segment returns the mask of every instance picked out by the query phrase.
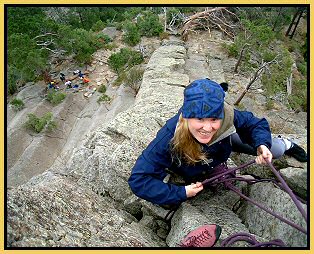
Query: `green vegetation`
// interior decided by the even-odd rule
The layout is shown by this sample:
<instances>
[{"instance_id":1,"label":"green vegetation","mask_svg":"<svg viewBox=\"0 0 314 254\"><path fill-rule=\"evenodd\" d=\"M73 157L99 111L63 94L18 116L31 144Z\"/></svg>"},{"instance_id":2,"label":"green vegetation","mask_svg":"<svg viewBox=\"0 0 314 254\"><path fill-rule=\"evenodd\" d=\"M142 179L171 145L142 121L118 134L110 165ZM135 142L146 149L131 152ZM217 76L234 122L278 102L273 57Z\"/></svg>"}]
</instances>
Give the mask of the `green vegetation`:
<instances>
[{"instance_id":1,"label":"green vegetation","mask_svg":"<svg viewBox=\"0 0 314 254\"><path fill-rule=\"evenodd\" d=\"M266 110L270 110L273 109L274 105L274 101L268 97L266 99L266 105L265 103Z\"/></svg>"},{"instance_id":2,"label":"green vegetation","mask_svg":"<svg viewBox=\"0 0 314 254\"><path fill-rule=\"evenodd\" d=\"M114 49L118 47L115 43L109 43L105 45L104 48L110 50Z\"/></svg>"},{"instance_id":3,"label":"green vegetation","mask_svg":"<svg viewBox=\"0 0 314 254\"><path fill-rule=\"evenodd\" d=\"M109 102L111 99L108 95L104 94L100 96L97 101L98 103L105 102Z\"/></svg>"},{"instance_id":4,"label":"green vegetation","mask_svg":"<svg viewBox=\"0 0 314 254\"><path fill-rule=\"evenodd\" d=\"M139 13L138 10L134 11L134 8L131 13L124 15L129 18L127 18L123 25L123 29L125 33L123 37L124 42L131 46L137 45L140 41L142 36L152 37L153 36L159 36L163 31L163 26L159 20L159 18L157 14L150 10ZM137 15L136 21L131 21Z\"/></svg>"},{"instance_id":5,"label":"green vegetation","mask_svg":"<svg viewBox=\"0 0 314 254\"><path fill-rule=\"evenodd\" d=\"M105 27L106 26L104 22L100 20L99 20L94 24L92 25L91 30L95 32L97 32L103 30Z\"/></svg>"},{"instance_id":6,"label":"green vegetation","mask_svg":"<svg viewBox=\"0 0 314 254\"><path fill-rule=\"evenodd\" d=\"M163 30L165 21L178 29L182 26L186 16L198 12L204 11L204 7L163 7L159 6L149 7L126 7L122 6L114 7L85 6L64 8L49 7L9 6L7 10L8 21L7 84L8 95L12 95L26 82L42 79L44 71L50 73L50 62L52 58L58 59L71 56L80 66L91 63L93 53L101 48L111 50L117 47L116 43L100 31L109 26L113 26L123 30L123 41L132 47L140 43L142 36L157 36L161 39L168 38L169 34ZM235 37L232 44L224 44L229 56L237 58L238 62L235 71L250 77L263 63L273 61L262 73L260 77L264 89L269 97L279 92L286 92L286 80L291 72L291 66L294 61L297 65L298 73L294 73L292 94L289 98L287 103L295 110L306 110L307 100L307 87L306 83L307 75L307 31L303 29L292 39L284 35L298 7L294 6L281 7L275 6L236 7L231 5L228 9L237 16L225 15L224 19L229 19L238 28L234 31ZM140 71L131 68L143 62L143 58L140 53L129 49L122 49L117 53L111 55L108 62L111 68L119 74L115 84L123 83L134 85L139 83ZM54 95L50 94L48 99L55 104L59 103L64 99L64 95ZM209 26L204 23L204 30ZM165 20L163 14L167 15Z\"/></svg>"},{"instance_id":7,"label":"green vegetation","mask_svg":"<svg viewBox=\"0 0 314 254\"><path fill-rule=\"evenodd\" d=\"M99 43L99 36L95 35L92 31L87 31L81 28L74 29L68 26L64 25L60 25L58 32L60 36L58 43L59 46L69 54L74 54L74 58L78 63L82 64L86 64L90 63L92 58L92 54L98 49L102 47L103 43Z\"/></svg>"},{"instance_id":8,"label":"green vegetation","mask_svg":"<svg viewBox=\"0 0 314 254\"><path fill-rule=\"evenodd\" d=\"M262 75L262 83L268 95L272 95L278 92L285 91L286 89L286 83L287 79L290 75L291 71L291 67L293 62L291 57L289 53L286 49L282 47L281 49L278 49L277 53L278 55L278 59L276 64L272 64L269 68L269 72L267 74L267 72Z\"/></svg>"},{"instance_id":9,"label":"green vegetation","mask_svg":"<svg viewBox=\"0 0 314 254\"><path fill-rule=\"evenodd\" d=\"M16 111L19 111L23 109L24 107L24 103L21 99L15 98L12 100L11 100L10 104L13 106Z\"/></svg>"},{"instance_id":10,"label":"green vegetation","mask_svg":"<svg viewBox=\"0 0 314 254\"><path fill-rule=\"evenodd\" d=\"M66 10L62 8L32 7L15 7L7 7L8 13L8 94L14 94L19 86L29 81L35 81L37 77L40 77L43 71L50 68L48 59L52 56L73 55L75 60L81 65L90 63L92 54L98 49L107 45L110 39L104 35L94 33L101 30L108 24L113 21L118 22L125 20L124 14L130 8L124 7L71 7Z\"/></svg>"},{"instance_id":11,"label":"green vegetation","mask_svg":"<svg viewBox=\"0 0 314 254\"><path fill-rule=\"evenodd\" d=\"M308 112L307 111L307 81L305 80L298 80L300 81L295 81L292 93L288 98L289 104L293 110L302 111Z\"/></svg>"},{"instance_id":12,"label":"green vegetation","mask_svg":"<svg viewBox=\"0 0 314 254\"><path fill-rule=\"evenodd\" d=\"M65 93L59 92L52 90L50 91L48 91L46 99L54 105L60 104L64 99L65 99L66 95Z\"/></svg>"},{"instance_id":13,"label":"green vegetation","mask_svg":"<svg viewBox=\"0 0 314 254\"><path fill-rule=\"evenodd\" d=\"M160 33L163 32L163 27L159 20L159 19L158 15L150 11L148 11L143 13L139 16L137 20L137 25L141 34L149 37L155 36L159 36Z\"/></svg>"},{"instance_id":14,"label":"green vegetation","mask_svg":"<svg viewBox=\"0 0 314 254\"><path fill-rule=\"evenodd\" d=\"M163 32L159 34L159 38L160 40L169 39L169 33L165 32Z\"/></svg>"},{"instance_id":15,"label":"green vegetation","mask_svg":"<svg viewBox=\"0 0 314 254\"><path fill-rule=\"evenodd\" d=\"M113 84L114 86L118 86L122 84L126 78L127 76L127 71L123 71L119 73L118 77L114 80Z\"/></svg>"},{"instance_id":16,"label":"green vegetation","mask_svg":"<svg viewBox=\"0 0 314 254\"><path fill-rule=\"evenodd\" d=\"M294 61L296 62L299 73L294 73L292 94L288 99L287 103L295 110L306 110L307 92L307 88L303 81L306 80L307 70L307 64L304 58L306 55L306 34L299 34L299 38L291 39L284 35L293 15L296 11L296 7L279 7L281 8L267 7L263 8L260 7L254 8L247 7L243 8L230 8L240 19L239 21L240 27L232 44L224 44L223 47L225 47L229 56L234 57L238 59L237 64L235 67L235 72L240 72L245 75L253 76L265 63L269 63L258 73L268 98L278 93L286 93L286 83L291 74L291 68ZM267 101L266 108L269 109L273 106L273 101Z\"/></svg>"},{"instance_id":17,"label":"green vegetation","mask_svg":"<svg viewBox=\"0 0 314 254\"><path fill-rule=\"evenodd\" d=\"M98 88L98 92L103 93L105 93L107 89L105 85L102 85Z\"/></svg>"},{"instance_id":18,"label":"green vegetation","mask_svg":"<svg viewBox=\"0 0 314 254\"><path fill-rule=\"evenodd\" d=\"M96 39L97 39L99 43L103 44L107 44L111 42L112 41L110 37L108 35L101 33L96 35Z\"/></svg>"},{"instance_id":19,"label":"green vegetation","mask_svg":"<svg viewBox=\"0 0 314 254\"><path fill-rule=\"evenodd\" d=\"M140 32L136 24L134 24L131 22L126 22L124 26L125 32L125 33L123 36L123 38L124 42L131 46L134 46L140 42L141 38Z\"/></svg>"},{"instance_id":20,"label":"green vegetation","mask_svg":"<svg viewBox=\"0 0 314 254\"><path fill-rule=\"evenodd\" d=\"M110 56L108 62L109 66L119 74L122 71L135 65L137 65L143 62L145 60L144 59L141 53L127 48L123 48L117 53L115 53Z\"/></svg>"},{"instance_id":21,"label":"green vegetation","mask_svg":"<svg viewBox=\"0 0 314 254\"><path fill-rule=\"evenodd\" d=\"M44 116L40 117L39 117L32 113L28 114L28 119L25 123L25 126L29 129L38 133L39 133L44 130L51 131L57 127L57 125L55 121L53 121L52 116L53 116L51 112L47 112Z\"/></svg>"},{"instance_id":22,"label":"green vegetation","mask_svg":"<svg viewBox=\"0 0 314 254\"><path fill-rule=\"evenodd\" d=\"M139 91L140 87L140 81L142 80L144 72L144 69L140 67L136 66L134 66L126 73L124 81L125 85L130 86L136 93Z\"/></svg>"}]
</instances>

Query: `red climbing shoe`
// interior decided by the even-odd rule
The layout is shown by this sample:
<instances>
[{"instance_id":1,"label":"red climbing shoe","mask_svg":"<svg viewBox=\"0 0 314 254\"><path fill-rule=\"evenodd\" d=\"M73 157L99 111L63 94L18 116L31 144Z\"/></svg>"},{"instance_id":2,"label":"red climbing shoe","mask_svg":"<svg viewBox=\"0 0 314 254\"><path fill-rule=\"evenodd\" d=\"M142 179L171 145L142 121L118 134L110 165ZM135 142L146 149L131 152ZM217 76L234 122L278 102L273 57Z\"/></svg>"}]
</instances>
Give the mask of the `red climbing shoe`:
<instances>
[{"instance_id":1,"label":"red climbing shoe","mask_svg":"<svg viewBox=\"0 0 314 254\"><path fill-rule=\"evenodd\" d=\"M207 225L201 226L192 231L181 241L180 246L181 247L212 247L216 242L219 238L221 233L221 228L219 225L211 224L212 225Z\"/></svg>"}]
</instances>

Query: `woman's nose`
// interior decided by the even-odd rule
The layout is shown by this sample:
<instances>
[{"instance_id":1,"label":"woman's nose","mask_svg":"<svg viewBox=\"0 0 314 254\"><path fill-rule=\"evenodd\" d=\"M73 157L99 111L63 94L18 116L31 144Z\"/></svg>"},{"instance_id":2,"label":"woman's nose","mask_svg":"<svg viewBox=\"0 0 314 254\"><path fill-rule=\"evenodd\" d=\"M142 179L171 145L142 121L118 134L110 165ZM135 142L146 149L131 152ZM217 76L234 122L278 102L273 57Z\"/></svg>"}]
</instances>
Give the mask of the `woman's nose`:
<instances>
[{"instance_id":1,"label":"woman's nose","mask_svg":"<svg viewBox=\"0 0 314 254\"><path fill-rule=\"evenodd\" d=\"M212 124L209 122L208 122L204 124L203 129L203 130L207 131L211 131L212 129Z\"/></svg>"}]
</instances>

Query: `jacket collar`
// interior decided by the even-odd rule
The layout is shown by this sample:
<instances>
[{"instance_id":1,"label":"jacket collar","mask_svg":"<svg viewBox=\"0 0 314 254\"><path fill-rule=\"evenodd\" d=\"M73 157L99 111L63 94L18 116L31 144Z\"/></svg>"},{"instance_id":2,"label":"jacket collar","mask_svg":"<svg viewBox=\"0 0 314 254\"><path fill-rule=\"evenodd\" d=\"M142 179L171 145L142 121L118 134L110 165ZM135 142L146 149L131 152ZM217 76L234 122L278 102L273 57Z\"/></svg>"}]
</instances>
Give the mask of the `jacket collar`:
<instances>
[{"instance_id":1,"label":"jacket collar","mask_svg":"<svg viewBox=\"0 0 314 254\"><path fill-rule=\"evenodd\" d=\"M213 139L206 145L210 146L231 135L231 134L236 132L236 130L234 126L234 111L233 107L225 102L224 105L224 118L222 124L220 128L215 134L213 137Z\"/></svg>"}]
</instances>

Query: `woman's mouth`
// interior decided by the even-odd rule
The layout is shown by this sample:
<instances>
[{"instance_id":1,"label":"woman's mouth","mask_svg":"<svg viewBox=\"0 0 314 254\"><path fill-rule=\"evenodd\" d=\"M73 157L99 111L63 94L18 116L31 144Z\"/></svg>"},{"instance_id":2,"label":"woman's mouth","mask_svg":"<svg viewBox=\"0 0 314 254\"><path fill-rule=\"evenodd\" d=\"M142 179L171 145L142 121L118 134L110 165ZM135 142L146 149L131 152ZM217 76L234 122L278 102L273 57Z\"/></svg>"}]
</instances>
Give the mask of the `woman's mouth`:
<instances>
[{"instance_id":1,"label":"woman's mouth","mask_svg":"<svg viewBox=\"0 0 314 254\"><path fill-rule=\"evenodd\" d=\"M198 132L201 136L206 137L207 137L211 136L211 132L198 131L200 132Z\"/></svg>"}]
</instances>

